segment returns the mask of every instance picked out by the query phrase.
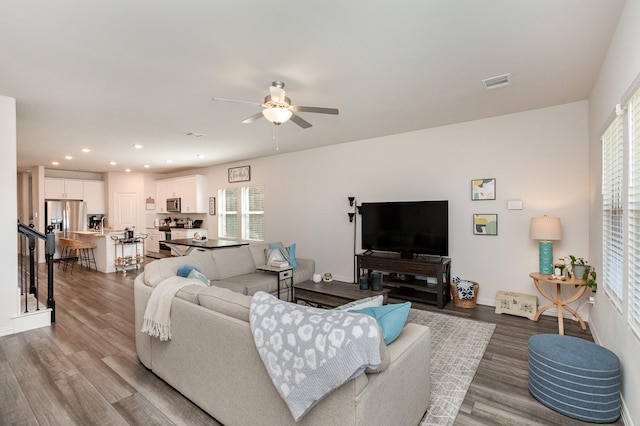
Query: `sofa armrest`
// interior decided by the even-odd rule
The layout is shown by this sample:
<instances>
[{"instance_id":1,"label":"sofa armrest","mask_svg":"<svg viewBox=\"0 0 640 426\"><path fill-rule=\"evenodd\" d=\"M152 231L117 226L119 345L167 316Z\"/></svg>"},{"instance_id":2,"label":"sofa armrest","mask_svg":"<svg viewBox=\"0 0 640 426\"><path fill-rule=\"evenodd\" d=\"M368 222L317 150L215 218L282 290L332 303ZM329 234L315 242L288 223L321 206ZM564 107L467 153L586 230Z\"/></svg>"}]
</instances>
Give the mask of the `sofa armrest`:
<instances>
[{"instance_id":1,"label":"sofa armrest","mask_svg":"<svg viewBox=\"0 0 640 426\"><path fill-rule=\"evenodd\" d=\"M315 260L311 259L300 258L296 258L296 262L298 263L298 268L293 270L293 278L294 284L298 284L312 279L313 274L315 271Z\"/></svg>"}]
</instances>

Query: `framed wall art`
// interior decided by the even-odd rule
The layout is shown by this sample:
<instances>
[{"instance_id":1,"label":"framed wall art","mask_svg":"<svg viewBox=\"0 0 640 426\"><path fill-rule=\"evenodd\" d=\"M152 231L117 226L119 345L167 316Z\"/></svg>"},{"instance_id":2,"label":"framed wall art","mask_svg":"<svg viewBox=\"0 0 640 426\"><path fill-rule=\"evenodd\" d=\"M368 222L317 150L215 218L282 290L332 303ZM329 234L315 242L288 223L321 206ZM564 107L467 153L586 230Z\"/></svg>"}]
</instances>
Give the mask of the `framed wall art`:
<instances>
[{"instance_id":1,"label":"framed wall art","mask_svg":"<svg viewBox=\"0 0 640 426\"><path fill-rule=\"evenodd\" d=\"M498 214L473 214L473 235L487 235L494 236L498 235Z\"/></svg>"},{"instance_id":2,"label":"framed wall art","mask_svg":"<svg viewBox=\"0 0 640 426\"><path fill-rule=\"evenodd\" d=\"M251 176L250 175L250 166L242 166L238 167L228 168L228 179L229 183L239 182L250 181Z\"/></svg>"},{"instance_id":3,"label":"framed wall art","mask_svg":"<svg viewBox=\"0 0 640 426\"><path fill-rule=\"evenodd\" d=\"M216 214L216 210L215 197L209 197L209 215L214 215Z\"/></svg>"},{"instance_id":4,"label":"framed wall art","mask_svg":"<svg viewBox=\"0 0 640 426\"><path fill-rule=\"evenodd\" d=\"M472 201L485 200L496 200L496 178L487 178L485 179L475 179L471 181L472 191Z\"/></svg>"}]
</instances>

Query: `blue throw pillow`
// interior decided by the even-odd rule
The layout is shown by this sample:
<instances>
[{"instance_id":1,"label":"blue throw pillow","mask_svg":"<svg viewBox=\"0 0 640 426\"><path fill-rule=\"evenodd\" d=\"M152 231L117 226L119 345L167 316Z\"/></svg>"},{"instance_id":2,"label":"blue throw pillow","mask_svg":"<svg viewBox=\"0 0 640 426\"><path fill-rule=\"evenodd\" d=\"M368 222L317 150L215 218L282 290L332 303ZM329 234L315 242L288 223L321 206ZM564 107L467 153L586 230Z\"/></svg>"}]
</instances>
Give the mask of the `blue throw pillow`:
<instances>
[{"instance_id":1,"label":"blue throw pillow","mask_svg":"<svg viewBox=\"0 0 640 426\"><path fill-rule=\"evenodd\" d=\"M183 264L178 267L176 275L182 277L187 278L189 274L192 270L196 270L200 272L198 268L196 266L188 264Z\"/></svg>"},{"instance_id":2,"label":"blue throw pillow","mask_svg":"<svg viewBox=\"0 0 640 426\"><path fill-rule=\"evenodd\" d=\"M298 265L295 258L295 253L296 245L295 243L290 246L286 248L277 244L269 244L269 249L279 249L284 259L287 260L293 269L297 269Z\"/></svg>"},{"instance_id":3,"label":"blue throw pillow","mask_svg":"<svg viewBox=\"0 0 640 426\"><path fill-rule=\"evenodd\" d=\"M388 345L396 339L400 334L404 326L411 307L411 302L406 302L401 304L395 304L385 305L378 307L370 307L358 310L351 310L350 313L362 313L375 318L383 333L384 342Z\"/></svg>"},{"instance_id":4,"label":"blue throw pillow","mask_svg":"<svg viewBox=\"0 0 640 426\"><path fill-rule=\"evenodd\" d=\"M187 278L194 279L201 281L204 285L210 286L210 280L203 274L198 270L194 267L189 273Z\"/></svg>"}]
</instances>

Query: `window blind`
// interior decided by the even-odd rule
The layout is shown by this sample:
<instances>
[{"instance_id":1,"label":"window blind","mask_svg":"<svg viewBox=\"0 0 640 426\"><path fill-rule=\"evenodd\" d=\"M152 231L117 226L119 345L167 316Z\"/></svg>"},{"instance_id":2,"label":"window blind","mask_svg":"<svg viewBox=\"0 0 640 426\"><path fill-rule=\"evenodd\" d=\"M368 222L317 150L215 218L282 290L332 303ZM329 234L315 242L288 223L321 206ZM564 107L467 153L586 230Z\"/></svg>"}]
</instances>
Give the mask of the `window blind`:
<instances>
[{"instance_id":1,"label":"window blind","mask_svg":"<svg viewBox=\"0 0 640 426\"><path fill-rule=\"evenodd\" d=\"M230 189L220 189L218 193L219 206L218 211L218 236L222 238L238 239L238 206L237 191L234 187Z\"/></svg>"},{"instance_id":2,"label":"window blind","mask_svg":"<svg viewBox=\"0 0 640 426\"><path fill-rule=\"evenodd\" d=\"M630 157L629 200L629 229L628 234L629 240L628 313L628 322L638 337L640 337L640 88L631 98L627 106L629 122Z\"/></svg>"},{"instance_id":3,"label":"window blind","mask_svg":"<svg viewBox=\"0 0 640 426\"><path fill-rule=\"evenodd\" d=\"M264 241L264 186L257 186L253 187L246 187L242 188L242 237L244 240L257 241Z\"/></svg>"},{"instance_id":4,"label":"window blind","mask_svg":"<svg viewBox=\"0 0 640 426\"><path fill-rule=\"evenodd\" d=\"M602 202L603 224L602 228L603 236L602 283L605 290L619 310L622 300L623 278L624 219L623 192L623 124L622 116L616 116L602 136Z\"/></svg>"}]
</instances>

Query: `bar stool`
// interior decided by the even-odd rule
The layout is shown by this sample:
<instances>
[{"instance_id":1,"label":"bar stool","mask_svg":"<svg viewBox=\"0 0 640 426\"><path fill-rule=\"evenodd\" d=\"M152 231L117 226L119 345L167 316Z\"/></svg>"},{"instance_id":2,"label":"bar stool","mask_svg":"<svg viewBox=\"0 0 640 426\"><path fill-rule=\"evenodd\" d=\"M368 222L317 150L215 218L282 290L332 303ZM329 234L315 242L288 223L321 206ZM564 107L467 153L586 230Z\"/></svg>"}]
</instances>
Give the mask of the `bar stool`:
<instances>
[{"instance_id":1,"label":"bar stool","mask_svg":"<svg viewBox=\"0 0 640 426\"><path fill-rule=\"evenodd\" d=\"M66 238L60 238L59 243L62 249L60 261L58 265L59 270L61 263L63 266L63 271L67 271L70 262L72 263L71 272L73 271L73 267L77 259L78 255L78 251L76 245L77 240Z\"/></svg>"},{"instance_id":2,"label":"bar stool","mask_svg":"<svg viewBox=\"0 0 640 426\"><path fill-rule=\"evenodd\" d=\"M95 259L94 249L96 248L96 244L84 241L78 241L76 246L79 251L79 259L81 266L85 266L91 270L91 264L93 264L93 268L97 271L97 267Z\"/></svg>"}]
</instances>

